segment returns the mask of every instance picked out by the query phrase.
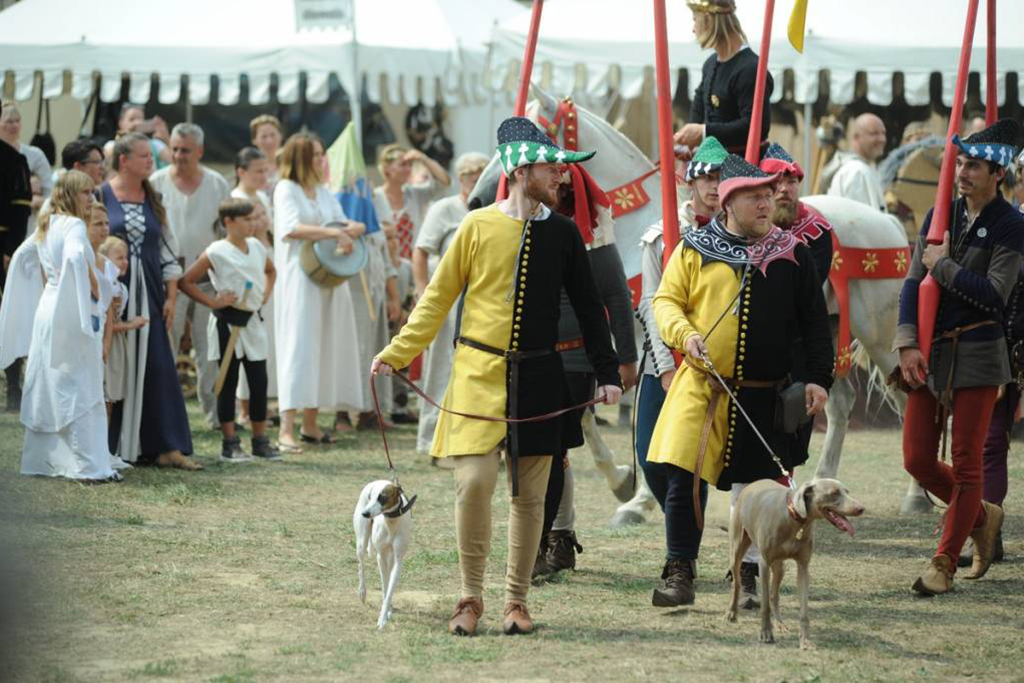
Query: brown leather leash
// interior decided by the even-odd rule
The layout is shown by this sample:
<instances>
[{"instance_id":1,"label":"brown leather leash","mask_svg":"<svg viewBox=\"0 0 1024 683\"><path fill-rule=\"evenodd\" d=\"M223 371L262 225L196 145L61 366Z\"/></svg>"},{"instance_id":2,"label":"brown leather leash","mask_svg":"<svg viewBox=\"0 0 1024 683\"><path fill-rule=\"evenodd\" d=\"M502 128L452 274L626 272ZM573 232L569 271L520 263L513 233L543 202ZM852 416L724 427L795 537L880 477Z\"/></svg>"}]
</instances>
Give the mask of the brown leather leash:
<instances>
[{"instance_id":1,"label":"brown leather leash","mask_svg":"<svg viewBox=\"0 0 1024 683\"><path fill-rule=\"evenodd\" d=\"M481 415L453 410L442 406L423 391L411 380L397 371L393 371L391 376L399 379L403 382L417 395L438 410L449 414L469 419L490 422L498 422L508 424L519 424L540 422L559 417L567 413L588 408L605 401L604 394L583 403L536 416L519 418L497 417ZM393 482L398 483L397 473L390 455L389 447L373 375L371 373L369 382L379 429L384 447L385 455Z\"/></svg>"}]
</instances>

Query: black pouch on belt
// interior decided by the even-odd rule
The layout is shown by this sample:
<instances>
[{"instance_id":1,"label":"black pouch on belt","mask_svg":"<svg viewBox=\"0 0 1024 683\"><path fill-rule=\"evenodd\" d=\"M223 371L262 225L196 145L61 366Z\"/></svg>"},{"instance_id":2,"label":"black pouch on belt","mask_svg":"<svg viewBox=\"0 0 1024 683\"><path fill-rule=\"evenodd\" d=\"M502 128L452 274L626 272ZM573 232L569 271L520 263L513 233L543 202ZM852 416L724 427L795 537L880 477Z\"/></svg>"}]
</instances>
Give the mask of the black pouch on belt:
<instances>
[{"instance_id":1,"label":"black pouch on belt","mask_svg":"<svg viewBox=\"0 0 1024 683\"><path fill-rule=\"evenodd\" d=\"M806 386L804 382L794 382L780 389L777 397L774 421L774 430L789 434L793 434L803 425L810 421L811 417L807 415L806 398Z\"/></svg>"},{"instance_id":2,"label":"black pouch on belt","mask_svg":"<svg viewBox=\"0 0 1024 683\"><path fill-rule=\"evenodd\" d=\"M254 312L233 307L228 306L220 309L212 309L212 313L218 320L231 326L240 327L245 327Z\"/></svg>"}]
</instances>

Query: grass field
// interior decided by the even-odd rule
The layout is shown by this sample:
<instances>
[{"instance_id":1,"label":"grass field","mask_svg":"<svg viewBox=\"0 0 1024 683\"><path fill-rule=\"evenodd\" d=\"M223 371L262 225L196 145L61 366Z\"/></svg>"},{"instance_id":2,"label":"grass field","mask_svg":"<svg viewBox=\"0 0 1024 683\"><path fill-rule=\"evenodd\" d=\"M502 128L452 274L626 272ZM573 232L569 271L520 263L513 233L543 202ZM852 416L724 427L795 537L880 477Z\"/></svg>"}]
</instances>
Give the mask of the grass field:
<instances>
[{"instance_id":1,"label":"grass field","mask_svg":"<svg viewBox=\"0 0 1024 683\"><path fill-rule=\"evenodd\" d=\"M17 476L22 433L14 415L0 416L0 576L12 603L13 635L3 638L16 656L0 679L31 681L349 681L395 683L410 681L931 681L1024 681L1024 516L1024 472L1019 451L1011 453L1011 488L1005 532L1008 558L979 582L957 581L955 593L936 599L915 598L909 588L934 550L937 515L903 518L896 513L907 481L902 472L897 431L860 431L849 436L841 478L868 508L853 540L827 525L818 527L811 573L811 634L817 650L799 650L792 564L783 586L782 608L791 629L770 646L758 646L756 618L748 612L734 625L722 619L727 605L727 499L718 493L712 498L699 570L697 605L667 612L649 605L664 559L661 513L643 526L613 531L606 524L617 505L585 451L575 452L579 537L585 548L576 570L531 591L530 606L540 630L528 638L500 635L507 507L503 487L496 498L494 546L489 568L482 636L454 639L444 629L458 590L451 475L414 455L412 429L393 432L402 483L420 497L414 511L414 540L397 595L394 620L383 633L374 628L380 591L372 571L368 606L358 603L351 513L363 484L386 475L377 434L343 437L335 447L311 450L280 463L224 466L215 461L220 437L204 429L193 436L206 471L195 474L144 469L130 471L123 485L92 486ZM622 463L627 460L628 432L609 428L606 436Z\"/></svg>"}]
</instances>

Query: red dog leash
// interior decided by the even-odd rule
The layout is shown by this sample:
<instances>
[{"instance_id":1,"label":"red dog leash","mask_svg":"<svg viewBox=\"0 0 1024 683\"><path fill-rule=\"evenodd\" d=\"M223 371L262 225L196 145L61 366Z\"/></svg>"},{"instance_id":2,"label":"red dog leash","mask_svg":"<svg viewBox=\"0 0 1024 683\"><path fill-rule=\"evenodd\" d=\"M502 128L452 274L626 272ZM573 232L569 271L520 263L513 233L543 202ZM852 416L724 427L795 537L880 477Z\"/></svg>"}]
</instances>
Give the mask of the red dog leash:
<instances>
[{"instance_id":1,"label":"red dog leash","mask_svg":"<svg viewBox=\"0 0 1024 683\"><path fill-rule=\"evenodd\" d=\"M499 422L509 424L517 424L539 422L555 418L573 411L585 409L605 401L605 394L583 403L537 416L518 418L507 418L486 416L452 410L442 406L427 395L409 379L397 371L393 371L392 376L398 378L410 387L415 394L440 411L465 418L489 422ZM376 385L372 373L369 380L375 411L389 469L395 482L398 482L396 471L391 458L382 415L378 398Z\"/></svg>"}]
</instances>

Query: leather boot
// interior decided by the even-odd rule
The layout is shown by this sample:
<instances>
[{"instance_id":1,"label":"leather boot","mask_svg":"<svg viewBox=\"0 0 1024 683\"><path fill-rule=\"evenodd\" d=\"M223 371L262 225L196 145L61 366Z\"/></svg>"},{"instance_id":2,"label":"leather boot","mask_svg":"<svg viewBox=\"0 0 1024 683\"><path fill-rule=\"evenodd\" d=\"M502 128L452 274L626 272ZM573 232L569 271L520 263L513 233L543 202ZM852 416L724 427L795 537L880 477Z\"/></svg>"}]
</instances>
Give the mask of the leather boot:
<instances>
[{"instance_id":1,"label":"leather boot","mask_svg":"<svg viewBox=\"0 0 1024 683\"><path fill-rule=\"evenodd\" d=\"M1001 529L1004 517L1002 508L986 501L981 501L986 514L986 519L982 526L975 529L971 532L970 537L974 542L974 554L971 569L964 575L964 579L979 579L986 574L994 558L996 547L996 539Z\"/></svg>"},{"instance_id":2,"label":"leather boot","mask_svg":"<svg viewBox=\"0 0 1024 683\"><path fill-rule=\"evenodd\" d=\"M482 614L484 606L481 598L473 597L459 599L453 615L449 620L448 629L451 634L462 636L475 636L479 619Z\"/></svg>"},{"instance_id":3,"label":"leather boot","mask_svg":"<svg viewBox=\"0 0 1024 683\"><path fill-rule=\"evenodd\" d=\"M578 542L575 532L570 530L552 530L549 534L549 540L546 560L548 568L548 573L554 573L566 569L575 569L576 563L576 553L583 553L583 548Z\"/></svg>"},{"instance_id":4,"label":"leather boot","mask_svg":"<svg viewBox=\"0 0 1024 683\"><path fill-rule=\"evenodd\" d=\"M760 608L760 602L757 585L757 579L759 575L759 567L758 563L744 562L741 565L740 573L741 593L739 601L739 605L741 609L754 610Z\"/></svg>"},{"instance_id":5,"label":"leather boot","mask_svg":"<svg viewBox=\"0 0 1024 683\"><path fill-rule=\"evenodd\" d=\"M953 589L954 564L952 558L943 554L933 557L926 571L913 583L913 590L925 596L932 596L947 593Z\"/></svg>"},{"instance_id":6,"label":"leather boot","mask_svg":"<svg viewBox=\"0 0 1024 683\"><path fill-rule=\"evenodd\" d=\"M524 603L516 602L510 602L506 604L504 613L505 617L503 625L503 632L507 635L523 634L524 635L532 633L534 629L534 623Z\"/></svg>"},{"instance_id":7,"label":"leather boot","mask_svg":"<svg viewBox=\"0 0 1024 683\"><path fill-rule=\"evenodd\" d=\"M541 539L538 550L534 566L532 571L531 578L534 579L550 574L551 570L547 560L549 541L549 534L544 534Z\"/></svg>"},{"instance_id":8,"label":"leather boot","mask_svg":"<svg viewBox=\"0 0 1024 683\"><path fill-rule=\"evenodd\" d=\"M662 572L663 585L653 591L652 604L657 607L675 607L693 604L695 600L695 590L694 586L695 572L695 562L691 560L668 560Z\"/></svg>"}]
</instances>

